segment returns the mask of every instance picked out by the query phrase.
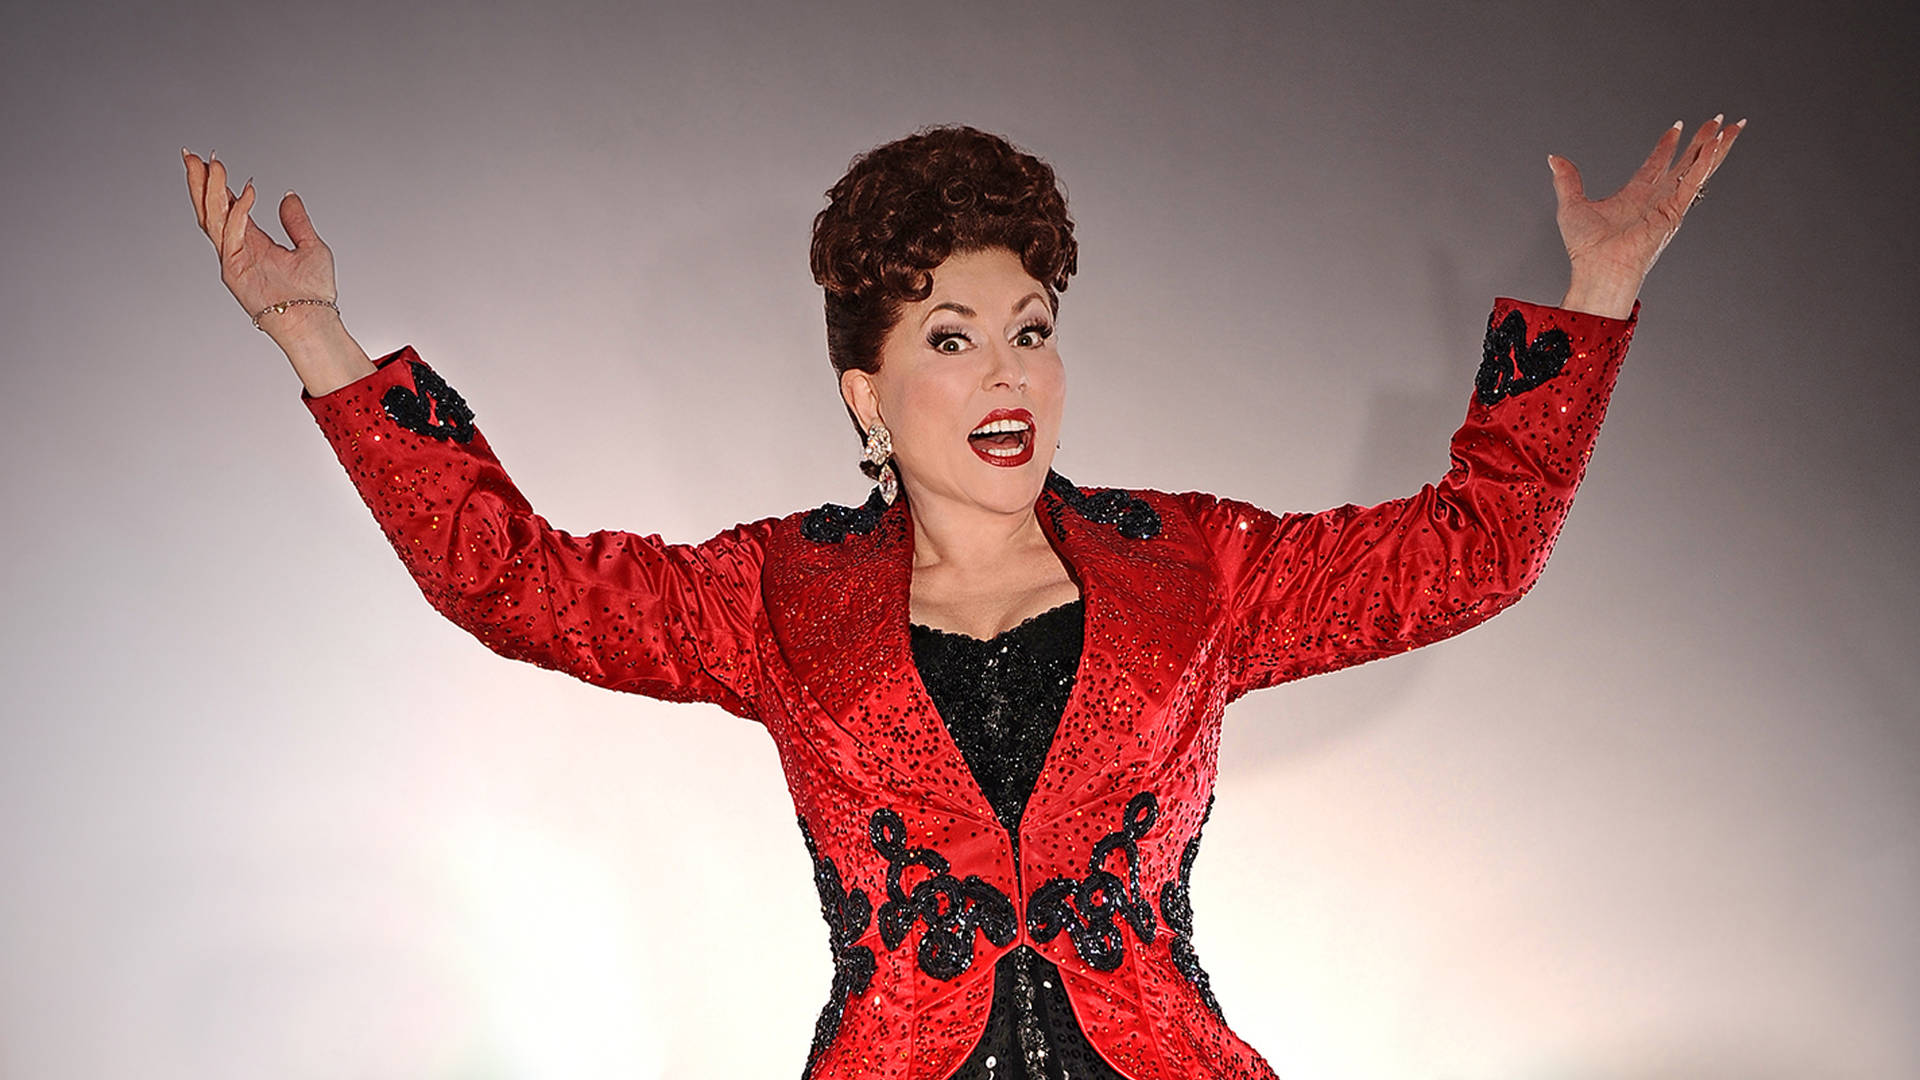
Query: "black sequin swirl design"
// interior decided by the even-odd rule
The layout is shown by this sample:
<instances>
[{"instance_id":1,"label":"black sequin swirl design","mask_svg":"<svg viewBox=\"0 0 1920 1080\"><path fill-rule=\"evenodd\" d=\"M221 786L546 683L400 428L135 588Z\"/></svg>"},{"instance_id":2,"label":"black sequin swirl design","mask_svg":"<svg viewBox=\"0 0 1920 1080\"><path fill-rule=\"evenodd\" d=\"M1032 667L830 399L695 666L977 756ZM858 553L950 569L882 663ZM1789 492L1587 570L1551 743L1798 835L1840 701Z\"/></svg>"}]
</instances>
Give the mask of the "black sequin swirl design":
<instances>
[{"instance_id":1,"label":"black sequin swirl design","mask_svg":"<svg viewBox=\"0 0 1920 1080\"><path fill-rule=\"evenodd\" d=\"M1112 525L1121 535L1130 539L1142 540L1156 537L1161 529L1161 519L1151 505L1127 491L1115 488L1100 489L1090 494L1083 494L1076 485L1056 472L1050 470L1045 482L1046 489L1056 495L1064 504L1089 521Z\"/></svg>"},{"instance_id":2,"label":"black sequin swirl design","mask_svg":"<svg viewBox=\"0 0 1920 1080\"><path fill-rule=\"evenodd\" d=\"M1475 379L1477 400L1483 405L1490 406L1502 399L1537 387L1560 373L1571 355L1571 341L1565 331L1554 329L1543 332L1529 344L1525 319L1519 311L1511 311L1498 325L1490 322L1483 346L1483 360Z\"/></svg>"},{"instance_id":3,"label":"black sequin swirl design","mask_svg":"<svg viewBox=\"0 0 1920 1080\"><path fill-rule=\"evenodd\" d=\"M425 363L408 360L416 390L397 385L388 388L380 401L395 424L419 434L443 441L449 439L462 444L470 443L474 435L473 413L462 397Z\"/></svg>"},{"instance_id":4,"label":"black sequin swirl design","mask_svg":"<svg viewBox=\"0 0 1920 1080\"><path fill-rule=\"evenodd\" d=\"M885 946L896 949L917 922L927 925L916 950L920 969L937 979L952 980L967 970L973 961L976 929L995 945L1009 945L1016 935L1017 921L1010 898L974 874L962 881L951 876L947 860L932 849L906 847L906 824L896 812L885 808L875 811L870 821L870 838L875 850L888 861L887 898L878 911L878 926ZM903 890L902 873L910 866L922 867L931 875L915 886L910 895Z\"/></svg>"},{"instance_id":5,"label":"black sequin swirl design","mask_svg":"<svg viewBox=\"0 0 1920 1080\"><path fill-rule=\"evenodd\" d=\"M1116 916L1124 917L1144 944L1152 944L1157 929L1153 909L1139 882L1137 843L1158 819L1157 798L1149 791L1141 791L1127 803L1121 827L1095 845L1089 859L1087 876L1078 880L1064 876L1051 879L1035 890L1028 904L1028 930L1035 941L1048 942L1065 929L1081 959L1099 971L1115 971L1124 959L1124 941ZM1124 880L1103 866L1114 851L1124 852L1129 876Z\"/></svg>"},{"instance_id":6,"label":"black sequin swirl design","mask_svg":"<svg viewBox=\"0 0 1920 1080\"><path fill-rule=\"evenodd\" d=\"M798 820L813 868L822 914L830 929L830 941L834 962L834 975L827 1004L819 1016L802 1080L811 1075L818 1059L836 1039L848 1001L866 991L876 971L876 960L871 948L854 944L866 933L872 906L863 889L844 890L839 870L830 857L822 857L804 818Z\"/></svg>"},{"instance_id":7,"label":"black sequin swirl design","mask_svg":"<svg viewBox=\"0 0 1920 1080\"><path fill-rule=\"evenodd\" d=\"M872 532L889 506L876 486L864 504L857 508L829 503L808 512L802 519L801 531L806 538L817 543L840 543L850 533L865 535Z\"/></svg>"},{"instance_id":8,"label":"black sequin swirl design","mask_svg":"<svg viewBox=\"0 0 1920 1080\"><path fill-rule=\"evenodd\" d=\"M1190 876L1199 847L1200 835L1211 812L1214 799L1210 796L1199 828L1183 849L1177 880L1164 885L1160 894L1160 912L1170 931L1168 944L1174 966L1194 987L1208 1009L1224 1021L1222 1010L1210 987L1210 979L1200 965L1191 941L1193 930L1193 916L1190 893Z\"/></svg>"}]
</instances>

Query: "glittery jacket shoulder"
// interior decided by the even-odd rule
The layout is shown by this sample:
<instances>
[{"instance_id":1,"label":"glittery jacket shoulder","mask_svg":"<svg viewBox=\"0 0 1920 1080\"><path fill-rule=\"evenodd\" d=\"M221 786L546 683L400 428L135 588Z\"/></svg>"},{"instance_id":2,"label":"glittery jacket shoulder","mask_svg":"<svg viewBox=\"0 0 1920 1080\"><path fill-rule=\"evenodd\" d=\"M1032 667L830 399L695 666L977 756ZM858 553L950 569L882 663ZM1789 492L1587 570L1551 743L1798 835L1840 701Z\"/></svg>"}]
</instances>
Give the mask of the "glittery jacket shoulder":
<instances>
[{"instance_id":1,"label":"glittery jacket shoulder","mask_svg":"<svg viewBox=\"0 0 1920 1080\"><path fill-rule=\"evenodd\" d=\"M995 960L1025 943L1056 964L1089 1042L1120 1072L1138 1080L1273 1076L1259 1055L1229 1030L1194 953L1187 885L1212 792L1223 707L1248 691L1411 649L1472 627L1520 598L1541 571L1580 480L1637 316L1615 320L1503 299L1496 302L1466 420L1451 441L1451 469L1413 496L1373 506L1279 515L1214 495L1081 488L1050 474L1038 502L1039 521L1083 592L1085 644L1074 686L1016 838L1001 825L917 677L908 636L912 531L907 501L824 508L735 527L699 545L616 531L570 536L534 513L491 452L465 402L407 346L381 359L377 372L307 404L383 529L432 605L495 651L607 687L665 699L707 701L762 724L776 743L829 928L835 975L804 1070L813 1077L945 1078L965 1058L986 1024Z\"/></svg>"}]
</instances>

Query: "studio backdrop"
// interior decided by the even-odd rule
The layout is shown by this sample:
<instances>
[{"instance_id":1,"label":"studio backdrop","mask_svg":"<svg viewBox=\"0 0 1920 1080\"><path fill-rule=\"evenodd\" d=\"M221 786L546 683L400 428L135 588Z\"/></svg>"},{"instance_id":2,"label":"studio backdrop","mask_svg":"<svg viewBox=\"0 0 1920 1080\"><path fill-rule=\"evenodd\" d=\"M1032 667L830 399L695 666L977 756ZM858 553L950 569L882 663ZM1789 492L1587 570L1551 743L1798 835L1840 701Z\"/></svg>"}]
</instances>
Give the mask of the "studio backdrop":
<instances>
[{"instance_id":1,"label":"studio backdrop","mask_svg":"<svg viewBox=\"0 0 1920 1080\"><path fill-rule=\"evenodd\" d=\"M810 221L853 154L927 124L963 122L1003 134L1059 169L1083 246L1057 333L1069 380L1059 471L1082 484L1214 492L1285 512L1398 498L1445 473L1495 296L1556 303L1567 284L1545 155L1573 159L1595 193L1620 185L1668 123L1749 116L1748 131L1646 283L1638 330L1585 483L1542 581L1516 608L1435 647L1248 696L1227 711L1217 800L1192 877L1196 946L1229 1022L1289 1079L1905 1078L1920 1074L1920 715L1912 177L1916 174L1912 14L1797 5L1385 4L201 4L43 5L9 14L0 73L6 192L0 393L5 617L0 626L0 1074L13 1079L795 1077L833 976L809 862L767 733L718 709L621 696L495 656L424 603L315 427L284 358L229 297L187 201L178 149L211 150L262 194L254 219L276 236L279 193L297 188L336 258L343 319L373 357L410 344L464 395L513 479L554 526L701 540L737 522L866 497L806 261Z\"/></svg>"}]
</instances>

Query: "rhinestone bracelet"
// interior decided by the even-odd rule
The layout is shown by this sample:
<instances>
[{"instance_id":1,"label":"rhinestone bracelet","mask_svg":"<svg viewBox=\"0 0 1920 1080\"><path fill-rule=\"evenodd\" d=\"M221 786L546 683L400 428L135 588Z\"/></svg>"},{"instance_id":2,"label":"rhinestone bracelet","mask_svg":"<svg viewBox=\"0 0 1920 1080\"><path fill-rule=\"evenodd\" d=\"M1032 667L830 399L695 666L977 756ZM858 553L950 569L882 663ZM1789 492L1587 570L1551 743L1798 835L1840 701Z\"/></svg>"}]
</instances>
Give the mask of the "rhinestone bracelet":
<instances>
[{"instance_id":1,"label":"rhinestone bracelet","mask_svg":"<svg viewBox=\"0 0 1920 1080\"><path fill-rule=\"evenodd\" d=\"M269 305L251 317L254 328L266 332L260 324L260 319L265 315L270 313L277 314L284 313L290 306L302 304L316 304L331 307L337 314L340 310L334 301L320 298L298 298Z\"/></svg>"}]
</instances>

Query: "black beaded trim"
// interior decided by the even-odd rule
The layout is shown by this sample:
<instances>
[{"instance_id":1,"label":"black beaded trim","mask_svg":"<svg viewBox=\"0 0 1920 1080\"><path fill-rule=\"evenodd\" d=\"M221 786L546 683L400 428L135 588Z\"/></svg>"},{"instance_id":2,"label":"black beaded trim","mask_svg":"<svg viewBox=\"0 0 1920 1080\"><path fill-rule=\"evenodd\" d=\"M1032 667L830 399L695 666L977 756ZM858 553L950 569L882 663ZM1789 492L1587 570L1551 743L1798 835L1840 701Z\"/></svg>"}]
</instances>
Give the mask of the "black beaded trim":
<instances>
[{"instance_id":1,"label":"black beaded trim","mask_svg":"<svg viewBox=\"0 0 1920 1080\"><path fill-rule=\"evenodd\" d=\"M843 890L841 874L831 858L822 856L803 817L798 821L814 868L814 878L821 905L822 914L829 927L835 969L828 1002L819 1016L802 1079L810 1076L818 1059L836 1038L849 1000L865 992L878 966L872 948L853 944L864 935L871 916L871 903L862 889Z\"/></svg>"},{"instance_id":2,"label":"black beaded trim","mask_svg":"<svg viewBox=\"0 0 1920 1080\"><path fill-rule=\"evenodd\" d=\"M382 398L382 405L389 416L398 425L419 434L441 440L451 439L462 444L469 443L474 436L473 413L462 397L435 372L421 361L408 360L416 392L399 385L388 388Z\"/></svg>"},{"instance_id":3,"label":"black beaded trim","mask_svg":"<svg viewBox=\"0 0 1920 1080\"><path fill-rule=\"evenodd\" d=\"M1190 893L1190 876L1200 842L1200 830L1185 845L1180 862L1177 880L1164 885L1160 894L1160 912L1170 931L1169 948L1174 966L1195 988L1208 1010L1224 1021L1224 1016L1210 985L1210 979L1199 963L1191 941L1193 930L1193 916ZM1202 830L1214 804L1211 795L1201 820Z\"/></svg>"},{"instance_id":4,"label":"black beaded trim","mask_svg":"<svg viewBox=\"0 0 1920 1080\"><path fill-rule=\"evenodd\" d=\"M1100 489L1084 495L1076 485L1056 472L1049 470L1044 487L1086 520L1113 525L1122 536L1138 540L1150 539L1158 535L1161 529L1160 517L1150 504L1127 491L1115 488Z\"/></svg>"},{"instance_id":5,"label":"black beaded trim","mask_svg":"<svg viewBox=\"0 0 1920 1080\"><path fill-rule=\"evenodd\" d=\"M1114 916L1125 917L1145 945L1154 942L1156 926L1152 905L1139 883L1137 843L1158 819L1157 798L1148 790L1135 795L1125 807L1122 826L1095 845L1089 858L1087 875L1079 880L1064 876L1053 878L1036 889L1028 902L1027 927L1034 940L1046 943L1065 929L1081 959L1097 970L1114 971L1124 960L1124 941ZM1126 881L1102 866L1114 850L1124 851L1129 872Z\"/></svg>"},{"instance_id":6,"label":"black beaded trim","mask_svg":"<svg viewBox=\"0 0 1920 1080\"><path fill-rule=\"evenodd\" d=\"M862 535L871 533L889 507L877 486L864 504L857 508L829 503L808 512L801 521L801 531L806 538L818 543L840 543L849 532Z\"/></svg>"},{"instance_id":7,"label":"black beaded trim","mask_svg":"<svg viewBox=\"0 0 1920 1080\"><path fill-rule=\"evenodd\" d=\"M1528 344L1526 319L1515 309L1496 326L1491 319L1483 346L1483 360L1475 379L1477 400L1483 405L1490 406L1502 399L1536 388L1561 372L1572 353L1570 338L1563 330L1553 329L1543 332Z\"/></svg>"},{"instance_id":8,"label":"black beaded trim","mask_svg":"<svg viewBox=\"0 0 1920 1080\"><path fill-rule=\"evenodd\" d=\"M952 980L967 970L973 961L976 928L998 947L1010 944L1016 935L1017 919L1010 898L974 874L961 881L950 875L948 861L932 849L906 847L906 824L897 813L885 808L875 811L870 822L870 838L876 851L888 860L887 898L878 911L878 925L884 945L891 950L899 945L917 922L927 924L916 951L920 969L937 979ZM932 874L907 894L902 887L902 872L909 866L919 866Z\"/></svg>"}]
</instances>

